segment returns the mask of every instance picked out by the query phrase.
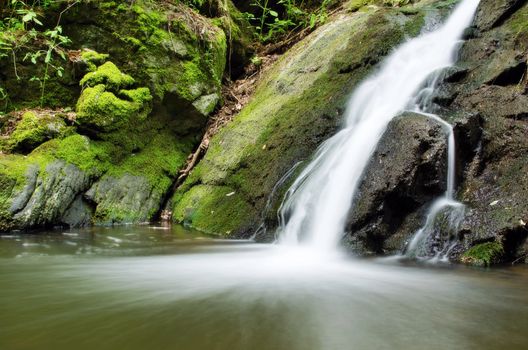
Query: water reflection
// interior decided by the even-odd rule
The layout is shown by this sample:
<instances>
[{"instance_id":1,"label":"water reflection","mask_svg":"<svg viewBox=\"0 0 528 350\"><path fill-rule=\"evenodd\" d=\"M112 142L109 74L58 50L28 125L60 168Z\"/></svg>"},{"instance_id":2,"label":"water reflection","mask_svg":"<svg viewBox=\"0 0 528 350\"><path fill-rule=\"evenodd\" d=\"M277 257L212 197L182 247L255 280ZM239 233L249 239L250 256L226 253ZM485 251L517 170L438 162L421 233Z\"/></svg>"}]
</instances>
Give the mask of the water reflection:
<instances>
[{"instance_id":1,"label":"water reflection","mask_svg":"<svg viewBox=\"0 0 528 350\"><path fill-rule=\"evenodd\" d=\"M44 236L13 236L0 238L0 316L0 349L10 349L304 349L525 349L528 339L524 331L528 325L528 270L521 268L488 271L462 268L433 268L376 261L354 260L348 257L321 255L307 249L217 240L199 236L183 229L159 230L148 227L119 228L69 232Z\"/></svg>"}]
</instances>

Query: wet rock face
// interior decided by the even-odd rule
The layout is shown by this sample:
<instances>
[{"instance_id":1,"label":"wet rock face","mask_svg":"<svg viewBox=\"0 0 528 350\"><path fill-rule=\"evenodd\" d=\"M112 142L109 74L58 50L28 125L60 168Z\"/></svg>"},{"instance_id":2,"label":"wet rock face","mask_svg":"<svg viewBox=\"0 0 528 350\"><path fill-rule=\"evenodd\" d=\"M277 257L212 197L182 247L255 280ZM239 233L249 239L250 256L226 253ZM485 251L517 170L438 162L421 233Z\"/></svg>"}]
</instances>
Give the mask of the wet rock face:
<instances>
[{"instance_id":1,"label":"wet rock face","mask_svg":"<svg viewBox=\"0 0 528 350\"><path fill-rule=\"evenodd\" d=\"M478 113L482 130L478 138L478 149L467 160L468 165L463 168L463 179L458 196L467 206L466 216L460 228L461 248L453 255L452 259L463 259L463 252L487 242L498 242L503 248L495 262L522 261L526 250L528 211L528 142L528 87L527 70L528 48L528 1L482 0L475 22L476 34L467 41L462 48L458 65L468 71L455 82L446 82L442 89L453 98L444 105L446 115L453 113Z\"/></svg>"},{"instance_id":2,"label":"wet rock face","mask_svg":"<svg viewBox=\"0 0 528 350\"><path fill-rule=\"evenodd\" d=\"M415 113L405 113L395 119L390 123L367 168L358 190L348 221L344 243L360 254L382 253L399 249L393 244L397 241L401 241L421 226L421 219L407 220L410 215L418 211L423 211L432 200L445 192L447 172L447 132L437 121ZM387 241L393 235L399 236Z\"/></svg>"},{"instance_id":3,"label":"wet rock face","mask_svg":"<svg viewBox=\"0 0 528 350\"><path fill-rule=\"evenodd\" d=\"M526 2L526 0L488 0L482 2L476 14L475 25L482 30L488 30L501 24Z\"/></svg>"},{"instance_id":4,"label":"wet rock face","mask_svg":"<svg viewBox=\"0 0 528 350\"><path fill-rule=\"evenodd\" d=\"M98 224L128 223L139 222L146 222L156 213L160 206L162 193L152 191L151 186L145 178L138 176L133 176L126 174L120 178L115 178L110 176L106 176L93 185L83 196L96 207L94 222Z\"/></svg>"},{"instance_id":5,"label":"wet rock face","mask_svg":"<svg viewBox=\"0 0 528 350\"><path fill-rule=\"evenodd\" d=\"M84 191L89 187L91 180L89 176L74 165L61 161L56 161L49 164L45 169L46 175L40 174L37 166L30 167L27 172L27 182L25 187L19 193L13 201L11 205L10 210L17 228L21 229L25 229L37 226L47 226L60 223L64 214L69 206L74 200L78 193Z\"/></svg>"}]
</instances>

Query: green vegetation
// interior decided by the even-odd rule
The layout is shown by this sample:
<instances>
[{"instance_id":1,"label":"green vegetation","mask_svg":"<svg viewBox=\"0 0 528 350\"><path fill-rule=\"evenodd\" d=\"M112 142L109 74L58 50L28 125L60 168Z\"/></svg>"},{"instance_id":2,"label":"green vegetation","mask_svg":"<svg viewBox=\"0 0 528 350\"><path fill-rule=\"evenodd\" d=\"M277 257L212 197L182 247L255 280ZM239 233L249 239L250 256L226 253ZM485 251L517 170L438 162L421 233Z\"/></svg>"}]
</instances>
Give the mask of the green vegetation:
<instances>
[{"instance_id":1,"label":"green vegetation","mask_svg":"<svg viewBox=\"0 0 528 350\"><path fill-rule=\"evenodd\" d=\"M123 73L111 62L106 62L94 71L88 73L81 79L80 84L85 87L77 105L77 123L82 126L105 132L113 131L129 125L133 118L140 121L145 119L150 110L150 103L152 97L148 88L142 87L135 89L128 90L124 89L134 85L135 81L131 76Z\"/></svg>"},{"instance_id":2,"label":"green vegetation","mask_svg":"<svg viewBox=\"0 0 528 350\"><path fill-rule=\"evenodd\" d=\"M178 205L173 214L176 220L185 224L196 228L207 233L228 236L241 228L246 223L251 212L251 208L242 198L242 197L230 188L223 186L217 186L199 185L192 188L182 196L178 198Z\"/></svg>"},{"instance_id":3,"label":"green vegetation","mask_svg":"<svg viewBox=\"0 0 528 350\"><path fill-rule=\"evenodd\" d=\"M502 244L498 242L486 242L475 246L468 250L462 257L462 262L478 266L489 266L496 263L500 262L500 259L504 253L504 249Z\"/></svg>"},{"instance_id":4,"label":"green vegetation","mask_svg":"<svg viewBox=\"0 0 528 350\"><path fill-rule=\"evenodd\" d=\"M528 48L528 3L519 10L508 20L507 24L511 29L514 34L516 39L520 46L524 48Z\"/></svg>"},{"instance_id":5,"label":"green vegetation","mask_svg":"<svg viewBox=\"0 0 528 350\"><path fill-rule=\"evenodd\" d=\"M256 34L260 41L267 42L279 39L287 34L291 31L306 28L312 29L318 25L325 23L328 16L328 9L336 1L330 0L326 0L318 1L316 6L307 6L303 0L280 0L276 1L264 0L253 0L250 5L257 9L255 14L247 12L245 14L249 21L253 23L255 27Z\"/></svg>"},{"instance_id":6,"label":"green vegetation","mask_svg":"<svg viewBox=\"0 0 528 350\"><path fill-rule=\"evenodd\" d=\"M47 83L53 74L59 77L63 76L64 70L63 63L68 59L64 47L70 44L71 40L63 34L60 20L51 28L45 28L41 20L42 16L41 12L59 2L54 0L36 1L9 0L4 8L0 8L1 13L0 24L0 60L8 59L12 62L16 79L27 79L32 82L37 82L40 90L40 107L44 106ZM29 61L34 65L43 66L35 74L29 77L23 77L18 74L18 66L20 62L17 56L20 52L24 55L22 61ZM6 88L0 86L0 101L4 101L3 110L7 109L9 98L9 94ZM72 2L68 7L73 6L81 0Z\"/></svg>"},{"instance_id":7,"label":"green vegetation","mask_svg":"<svg viewBox=\"0 0 528 350\"><path fill-rule=\"evenodd\" d=\"M32 111L28 111L22 115L21 119L7 141L6 150L11 151L17 151L23 153L27 153L46 141L53 138L65 135L71 128L67 127L63 119L59 116L46 113L42 113L38 114Z\"/></svg>"}]
</instances>

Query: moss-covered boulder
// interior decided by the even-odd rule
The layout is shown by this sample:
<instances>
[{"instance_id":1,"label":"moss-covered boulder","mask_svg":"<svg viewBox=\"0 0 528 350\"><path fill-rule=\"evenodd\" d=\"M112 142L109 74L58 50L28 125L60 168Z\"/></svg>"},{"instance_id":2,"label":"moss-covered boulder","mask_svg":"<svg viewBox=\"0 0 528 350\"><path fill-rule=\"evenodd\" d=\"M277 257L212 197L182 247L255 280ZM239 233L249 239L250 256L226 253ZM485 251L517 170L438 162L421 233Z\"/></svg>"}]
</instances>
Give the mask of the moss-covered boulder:
<instances>
[{"instance_id":1,"label":"moss-covered boulder","mask_svg":"<svg viewBox=\"0 0 528 350\"><path fill-rule=\"evenodd\" d=\"M126 75L134 77L138 86L149 88L153 98L153 106L156 113L168 115L180 121L180 134L199 132L205 125L208 116L221 100L220 88L228 57L226 29L233 28L233 33L239 33L240 25L224 26L222 18L232 18L231 13L239 13L233 8L217 19L206 18L182 3L142 1L123 1L90 0L77 3L73 6L66 2L55 2L45 8L43 30L56 24L60 16L63 35L72 41L59 51L66 59L57 58L52 65L63 67L62 76L49 73L44 91L40 90L39 78L41 82L46 64L37 60L35 64L23 59L26 54L48 49L39 46L44 40L29 42L16 48L16 53L0 59L0 84L8 95L7 111L31 107L73 107L80 93L78 82L84 74L107 59L119 66ZM11 63L11 55L15 58L16 64ZM106 81L106 86L112 85L112 81ZM92 88L98 85L95 79ZM43 92L42 101L39 95Z\"/></svg>"},{"instance_id":2,"label":"moss-covered boulder","mask_svg":"<svg viewBox=\"0 0 528 350\"><path fill-rule=\"evenodd\" d=\"M461 261L467 264L478 266L489 266L500 262L503 255L504 251L503 245L499 242L487 242L478 244L472 247L462 255Z\"/></svg>"},{"instance_id":3,"label":"moss-covered boulder","mask_svg":"<svg viewBox=\"0 0 528 350\"><path fill-rule=\"evenodd\" d=\"M417 26L408 26L411 22L423 23L423 13L406 16L398 10L386 8L373 8L368 11L339 16L317 30L286 53L263 78L250 102L235 119L214 137L204 158L177 192L173 200L175 219L208 232L234 236L249 235L260 225L261 215L272 189L281 177L299 161L308 159L317 146L338 127L346 100L352 90L393 47L410 35L417 35ZM285 189L281 188L271 206L276 209L277 199ZM217 220L222 215L228 219Z\"/></svg>"},{"instance_id":4,"label":"moss-covered boulder","mask_svg":"<svg viewBox=\"0 0 528 350\"><path fill-rule=\"evenodd\" d=\"M112 62L106 62L88 74L79 82L84 88L77 104L77 116L76 121L80 127L90 129L96 132L101 132L106 133L122 129L128 129L133 125L144 122L151 109L150 103L152 99L149 88L141 87L132 89L136 81L130 76L121 72Z\"/></svg>"},{"instance_id":5,"label":"moss-covered boulder","mask_svg":"<svg viewBox=\"0 0 528 350\"><path fill-rule=\"evenodd\" d=\"M167 115L180 121L176 126L179 132L186 135L204 127L208 116L220 101L220 89L228 55L226 34L214 21L201 15L183 4L173 4L169 2L135 1L117 2L113 1L91 0L82 2L69 10L63 21L64 32L72 39L74 48L89 49L108 54L110 60L116 64L126 75L133 76L137 85L149 88L153 98L154 113ZM106 86L114 84L99 74L92 74L89 79L91 87L95 88L101 80L106 80ZM113 86L114 90L124 88Z\"/></svg>"},{"instance_id":6,"label":"moss-covered boulder","mask_svg":"<svg viewBox=\"0 0 528 350\"><path fill-rule=\"evenodd\" d=\"M4 142L8 145L21 144L19 140L31 140L41 144L24 156L15 153L0 155L0 230L27 229L58 225L72 225L134 223L151 220L159 210L166 194L178 172L182 167L196 140L194 135L184 137L174 132L177 121L165 115L149 115L152 97L148 88L135 86L135 78L122 73L112 62L93 65L90 72L80 82L85 86L77 105L77 112L68 115L75 126L63 127L68 131L54 135L42 134L40 124L33 124L46 118L37 116L38 111L27 111ZM60 113L49 113L59 119Z\"/></svg>"},{"instance_id":7,"label":"moss-covered boulder","mask_svg":"<svg viewBox=\"0 0 528 350\"><path fill-rule=\"evenodd\" d=\"M9 133L2 146L2 150L9 152L17 152L27 154L41 144L48 140L58 137L62 137L71 132L73 128L67 126L65 119L66 115L62 113L54 113L50 111L25 111L16 123L13 130Z\"/></svg>"}]
</instances>

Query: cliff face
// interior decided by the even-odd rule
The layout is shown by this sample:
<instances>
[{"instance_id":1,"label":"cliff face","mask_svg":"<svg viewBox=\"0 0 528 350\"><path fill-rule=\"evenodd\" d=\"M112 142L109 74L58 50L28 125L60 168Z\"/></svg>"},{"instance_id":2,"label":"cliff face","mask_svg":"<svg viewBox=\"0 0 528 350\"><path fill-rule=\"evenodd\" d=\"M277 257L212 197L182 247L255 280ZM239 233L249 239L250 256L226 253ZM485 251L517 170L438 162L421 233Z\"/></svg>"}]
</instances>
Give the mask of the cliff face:
<instances>
[{"instance_id":1,"label":"cliff face","mask_svg":"<svg viewBox=\"0 0 528 350\"><path fill-rule=\"evenodd\" d=\"M172 5L168 2L133 1L119 4L112 1L84 1L66 11L61 22L63 33L72 40L62 77L50 76L41 99L39 86L31 80L44 65L34 65L21 59L17 61L1 60L0 82L10 97L10 109L24 111L7 114L3 119L0 164L0 226L3 230L36 228L63 224L68 225L134 223L152 220L159 211L166 193L194 147L199 142L209 115L221 101L221 83L229 56L245 60L245 53L228 55L228 47L235 43L241 46L243 33L231 17L235 12L219 12L216 19L205 18L184 5ZM46 20L55 24L65 5L47 8ZM24 52L39 48L20 48L17 57L24 57ZM221 25L231 20L228 34ZM41 104L46 108L35 108ZM238 30L236 36L231 31Z\"/></svg>"},{"instance_id":2,"label":"cliff face","mask_svg":"<svg viewBox=\"0 0 528 350\"><path fill-rule=\"evenodd\" d=\"M492 241L503 246L502 252L495 257L496 261L510 261L528 258L522 245L528 235L528 176L528 77L527 71L528 49L528 1L497 1L483 1L475 22L475 30L462 49L459 65L462 70L456 81L445 83L447 100L444 106L449 113L478 114L481 127L480 137L469 144L465 134L459 135L460 152L459 159L468 161L466 168L460 167L460 185L459 198L468 205L468 211L460 232L463 251L472 246ZM465 258L478 260L478 256L470 255ZM469 148L472 143L477 147Z\"/></svg>"},{"instance_id":3,"label":"cliff face","mask_svg":"<svg viewBox=\"0 0 528 350\"><path fill-rule=\"evenodd\" d=\"M436 113L454 126L457 149L457 167L458 199L466 205L465 217L455 232L447 232L445 219L438 218L424 248L432 253L440 245L450 241L449 258L476 264L522 261L526 259L526 247L528 208L526 199L528 194L527 172L528 120L527 70L528 48L528 3L524 1L490 1L482 0L473 27L469 29L456 66L446 71L444 79L434 97ZM445 191L446 156L439 144L445 144L445 140L431 140L431 131L426 129L417 133L414 118L396 119L390 126L370 165L367 169L350 220L349 231L344 242L360 253L377 253L402 252L415 232L424 225L426 212L433 198ZM395 134L408 135L405 139ZM404 170L402 164L408 164Z\"/></svg>"}]
</instances>

